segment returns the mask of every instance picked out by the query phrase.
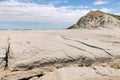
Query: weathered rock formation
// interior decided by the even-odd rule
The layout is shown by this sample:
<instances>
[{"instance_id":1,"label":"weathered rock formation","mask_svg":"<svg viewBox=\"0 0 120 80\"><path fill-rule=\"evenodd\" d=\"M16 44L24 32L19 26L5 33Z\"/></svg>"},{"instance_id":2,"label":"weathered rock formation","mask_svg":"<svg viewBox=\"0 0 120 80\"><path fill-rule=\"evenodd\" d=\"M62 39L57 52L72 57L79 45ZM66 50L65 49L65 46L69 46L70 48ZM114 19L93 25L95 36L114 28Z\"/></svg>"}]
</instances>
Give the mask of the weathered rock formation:
<instances>
[{"instance_id":1,"label":"weathered rock formation","mask_svg":"<svg viewBox=\"0 0 120 80\"><path fill-rule=\"evenodd\" d=\"M56 72L49 73L42 77L38 79L35 80L120 80L120 70L116 70L108 67L100 67L96 66L94 67L90 67L92 68L86 67L79 67L65 68L60 69L55 71Z\"/></svg>"},{"instance_id":2,"label":"weathered rock formation","mask_svg":"<svg viewBox=\"0 0 120 80\"><path fill-rule=\"evenodd\" d=\"M9 45L8 38L3 35L0 35L0 69L2 69L2 70L6 68L7 66L8 60L7 62L8 54L7 54L9 51Z\"/></svg>"},{"instance_id":3,"label":"weathered rock formation","mask_svg":"<svg viewBox=\"0 0 120 80\"><path fill-rule=\"evenodd\" d=\"M8 74L7 72L4 77L1 78L1 80L29 80L31 78L36 77L40 77L44 75L42 71L43 70L37 69L32 69L34 70L24 71L18 71L12 72Z\"/></svg>"},{"instance_id":4,"label":"weathered rock formation","mask_svg":"<svg viewBox=\"0 0 120 80\"><path fill-rule=\"evenodd\" d=\"M80 18L77 23L68 28L68 29L72 29L79 28L77 29L82 28L97 28L101 27L108 28L120 27L120 16L112 14L108 14L100 11L90 11L88 14Z\"/></svg>"},{"instance_id":5,"label":"weathered rock formation","mask_svg":"<svg viewBox=\"0 0 120 80\"><path fill-rule=\"evenodd\" d=\"M88 67L100 66L104 66L106 71L109 73L105 73L105 75L110 75L114 74L115 75L111 76L116 78L113 80L120 80L120 76L115 74L119 74L120 62L120 35L119 33L120 29L118 28L113 30L108 29L100 30L71 30L21 30L1 31L0 32L0 76L1 80L38 80L36 79L45 80L51 80L51 79L42 78L41 76L49 74L48 72L53 72L52 75L56 69L63 68L63 72L60 72L59 73L59 69L57 75L60 73L60 77L58 76L58 80L69 80L69 78L65 77L62 73L72 73L77 76L72 78L71 79L74 80L80 80L82 79L78 77L83 75L81 71L87 76L83 76L87 79L89 71L91 71L94 77L92 78L95 78L102 75L103 77L104 72L101 72L100 75L96 73L94 69ZM107 69L109 69L108 67L116 68L112 72ZM106 76L105 80L109 79L110 78L111 80L111 77L107 76ZM70 68L65 68L65 72L63 67L72 67ZM74 70L79 71L75 73L74 74ZM79 67L77 68L71 68L73 67ZM78 68L80 67L86 67L84 68ZM99 78L103 80L105 79L103 78ZM78 74L76 73L81 73L81 74L76 75ZM89 70L85 71L83 71L87 69ZM115 72L115 70L117 71L119 72ZM64 75L68 75L70 74L66 74Z\"/></svg>"}]
</instances>

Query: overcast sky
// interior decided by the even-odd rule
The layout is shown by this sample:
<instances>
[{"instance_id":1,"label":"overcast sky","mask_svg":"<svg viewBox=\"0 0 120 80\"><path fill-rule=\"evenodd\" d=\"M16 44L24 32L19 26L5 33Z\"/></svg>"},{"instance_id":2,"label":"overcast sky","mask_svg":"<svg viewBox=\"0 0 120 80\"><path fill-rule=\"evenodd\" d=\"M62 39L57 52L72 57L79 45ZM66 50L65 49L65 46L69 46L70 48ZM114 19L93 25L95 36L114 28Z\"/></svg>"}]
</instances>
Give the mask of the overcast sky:
<instances>
[{"instance_id":1,"label":"overcast sky","mask_svg":"<svg viewBox=\"0 0 120 80\"><path fill-rule=\"evenodd\" d=\"M84 15L91 10L99 10L110 13L120 14L120 8L119 10L120 4L120 0L0 0L0 21L20 21L27 22L25 21L32 22L50 22L63 23L61 22L73 23L77 21L80 17Z\"/></svg>"}]
</instances>

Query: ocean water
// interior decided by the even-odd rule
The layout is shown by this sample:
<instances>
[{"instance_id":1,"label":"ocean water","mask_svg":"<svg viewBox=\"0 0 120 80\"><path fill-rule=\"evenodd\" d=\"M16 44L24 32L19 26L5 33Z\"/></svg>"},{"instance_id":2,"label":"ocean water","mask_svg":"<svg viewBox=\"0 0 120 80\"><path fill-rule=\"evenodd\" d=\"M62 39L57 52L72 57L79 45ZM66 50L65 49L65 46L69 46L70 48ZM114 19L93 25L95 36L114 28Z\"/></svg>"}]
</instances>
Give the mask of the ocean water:
<instances>
[{"instance_id":1,"label":"ocean water","mask_svg":"<svg viewBox=\"0 0 120 80\"><path fill-rule=\"evenodd\" d=\"M9 21L0 21L0 29L64 29L72 25L72 23L61 23L47 22L23 22Z\"/></svg>"}]
</instances>

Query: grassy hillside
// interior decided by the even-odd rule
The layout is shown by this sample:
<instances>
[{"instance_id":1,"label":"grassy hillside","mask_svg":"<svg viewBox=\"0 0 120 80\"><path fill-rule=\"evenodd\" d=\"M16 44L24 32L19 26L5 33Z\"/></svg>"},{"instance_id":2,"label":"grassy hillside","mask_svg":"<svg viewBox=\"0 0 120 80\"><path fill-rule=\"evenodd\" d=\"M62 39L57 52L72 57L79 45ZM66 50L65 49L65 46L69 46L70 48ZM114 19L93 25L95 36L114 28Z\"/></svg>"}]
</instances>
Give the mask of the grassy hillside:
<instances>
[{"instance_id":1,"label":"grassy hillside","mask_svg":"<svg viewBox=\"0 0 120 80\"><path fill-rule=\"evenodd\" d=\"M110 14L108 15L110 15L120 20L120 15Z\"/></svg>"},{"instance_id":2,"label":"grassy hillside","mask_svg":"<svg viewBox=\"0 0 120 80\"><path fill-rule=\"evenodd\" d=\"M111 14L107 13L109 15L114 17L115 18L119 19L120 21L120 15ZM104 12L97 10L97 12L99 12L104 13Z\"/></svg>"},{"instance_id":3,"label":"grassy hillside","mask_svg":"<svg viewBox=\"0 0 120 80\"><path fill-rule=\"evenodd\" d=\"M97 10L95 11L91 11L84 16L80 18L76 24L78 25L82 22L84 22L84 18L86 18L86 20L89 19L93 19L97 17L102 16L105 14L109 15L120 20L120 15L118 15L107 13ZM76 29L75 24L71 26L66 29Z\"/></svg>"}]
</instances>

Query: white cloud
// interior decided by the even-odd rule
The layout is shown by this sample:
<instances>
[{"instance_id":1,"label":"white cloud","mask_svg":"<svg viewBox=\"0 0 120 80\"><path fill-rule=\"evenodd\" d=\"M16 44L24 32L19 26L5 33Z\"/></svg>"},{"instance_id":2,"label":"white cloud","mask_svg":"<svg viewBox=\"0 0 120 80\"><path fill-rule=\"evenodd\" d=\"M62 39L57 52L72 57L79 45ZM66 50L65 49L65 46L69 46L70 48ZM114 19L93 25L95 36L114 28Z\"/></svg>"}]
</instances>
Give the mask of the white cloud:
<instances>
[{"instance_id":1,"label":"white cloud","mask_svg":"<svg viewBox=\"0 0 120 80\"><path fill-rule=\"evenodd\" d=\"M113 14L120 15L120 13L115 13L117 12L113 13Z\"/></svg>"},{"instance_id":2,"label":"white cloud","mask_svg":"<svg viewBox=\"0 0 120 80\"><path fill-rule=\"evenodd\" d=\"M103 8L101 9L100 10L100 11L107 12L111 12L112 9L107 8Z\"/></svg>"},{"instance_id":3,"label":"white cloud","mask_svg":"<svg viewBox=\"0 0 120 80\"><path fill-rule=\"evenodd\" d=\"M55 7L54 5L50 4L41 4L41 5L33 3L28 3L18 2L14 0L10 0L12 1L6 1L0 2L0 20L15 21L32 21L47 22L73 22L73 23L77 21L80 17L84 15L88 12L90 11L88 10L72 9L71 10L71 6Z\"/></svg>"},{"instance_id":4,"label":"white cloud","mask_svg":"<svg viewBox=\"0 0 120 80\"><path fill-rule=\"evenodd\" d=\"M97 0L92 4L97 5L106 4L110 2L102 0L101 0Z\"/></svg>"},{"instance_id":5,"label":"white cloud","mask_svg":"<svg viewBox=\"0 0 120 80\"><path fill-rule=\"evenodd\" d=\"M64 3L68 3L70 1L68 0L63 0Z\"/></svg>"},{"instance_id":6,"label":"white cloud","mask_svg":"<svg viewBox=\"0 0 120 80\"><path fill-rule=\"evenodd\" d=\"M87 6L78 6L75 8L90 8Z\"/></svg>"},{"instance_id":7,"label":"white cloud","mask_svg":"<svg viewBox=\"0 0 120 80\"><path fill-rule=\"evenodd\" d=\"M67 3L70 1L68 0L57 0L49 2L49 4L54 4L54 5L58 4Z\"/></svg>"},{"instance_id":8,"label":"white cloud","mask_svg":"<svg viewBox=\"0 0 120 80\"><path fill-rule=\"evenodd\" d=\"M109 13L110 12L113 10L110 8L101 8L99 9L92 9L93 11L98 10Z\"/></svg>"}]
</instances>

